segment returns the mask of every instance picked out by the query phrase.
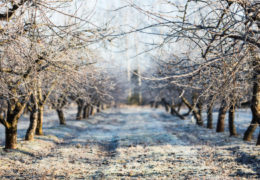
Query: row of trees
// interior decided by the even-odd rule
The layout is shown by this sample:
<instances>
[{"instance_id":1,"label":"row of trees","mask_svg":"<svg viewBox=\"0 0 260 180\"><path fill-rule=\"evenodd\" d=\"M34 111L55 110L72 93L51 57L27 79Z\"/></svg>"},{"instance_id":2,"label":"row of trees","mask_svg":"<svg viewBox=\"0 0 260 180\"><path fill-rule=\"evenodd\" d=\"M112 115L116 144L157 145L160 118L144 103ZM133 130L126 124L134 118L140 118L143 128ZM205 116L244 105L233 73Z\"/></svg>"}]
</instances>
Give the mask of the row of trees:
<instances>
[{"instance_id":1,"label":"row of trees","mask_svg":"<svg viewBox=\"0 0 260 180\"><path fill-rule=\"evenodd\" d=\"M260 3L256 0L211 0L207 1L193 0L189 0L180 2L161 1L162 8L150 8L146 6L139 6L133 2L128 3L134 8L142 14L147 16L151 19L150 24L142 27L137 27L130 32L137 32L154 36L154 41L151 48L155 48L159 49L157 55L152 56L156 63L157 70L152 77L148 74L145 79L149 80L152 87L156 87L160 91L163 98L163 103L171 105L173 107L181 103L185 104L193 114L199 126L204 124L201 113L204 108L207 112L207 127L212 129L212 112L215 106L219 106L219 113L216 132L223 132L226 112L229 112L229 123L230 135L236 135L236 130L234 124L234 115L236 108L246 104L250 106L252 111L252 120L250 125L244 135L244 140L251 141L253 133L260 123L260 38L259 34L260 24ZM183 115L179 114L177 109L172 108L172 113L177 115L183 119ZM260 133L256 144L260 145Z\"/></svg>"},{"instance_id":2,"label":"row of trees","mask_svg":"<svg viewBox=\"0 0 260 180\"><path fill-rule=\"evenodd\" d=\"M244 140L250 140L255 129L259 126L260 120L260 57L259 53L260 3L256 0L211 0L207 1L191 0L173 3L169 1L160 0L162 8L148 6L129 2L129 6L124 6L113 11L122 11L126 8L134 8L136 12L148 17L148 21L138 24L136 28L127 24L129 31L118 33L106 23L101 27L89 21L92 11L81 11L78 7L87 8L86 3L79 1L80 5L73 8L72 2L53 2L20 0L2 2L0 16L1 21L0 34L0 96L1 106L0 121L6 129L6 148L12 149L16 147L17 137L17 123L26 108L30 113L30 125L25 139L32 139L35 132L39 135L43 134L42 129L44 106L48 104L57 111L61 124L65 124L63 108L71 102L76 102L78 106L77 119L87 118L93 111L95 105L99 110L104 103L108 103L112 98L110 94L118 94L122 89L123 81L115 85L116 74L107 72L95 49L108 37L110 41L115 41L117 37L131 33L140 33L145 34L143 41L147 40L146 46L151 45L145 52L155 49L159 49L152 57L156 61L157 72L151 77L147 74L149 81L143 81L141 86L158 87L160 94L149 88L142 99L156 97L155 102L163 96L162 102L171 113L176 115L183 119L185 115L178 113L182 103L186 105L193 114L198 125L203 125L202 112L205 108L207 112L207 127L212 129L212 111L216 105L220 106L217 127L217 132L224 131L225 114L229 110L230 120L230 134L235 136L234 117L235 109L245 103L250 102L252 113L252 122L245 134ZM149 34L156 38L148 39ZM257 143L260 144L260 135ZM116 91L112 91L117 86Z\"/></svg>"},{"instance_id":3,"label":"row of trees","mask_svg":"<svg viewBox=\"0 0 260 180\"><path fill-rule=\"evenodd\" d=\"M44 108L47 104L56 110L61 124L66 124L63 112L64 107L71 102L76 102L78 105L78 110L77 119L87 118L92 112L94 107L99 107L104 103L108 103L111 99L110 93L113 89L114 84L110 77L104 68L96 65L96 63L101 61L96 51L89 47L90 44L104 38L105 32L97 26L87 21L83 13L78 17L76 13L80 9L74 9L75 13L71 14L66 13L67 8L73 5L69 2L50 2L19 0L15 1L6 1L2 5L0 16L1 20L0 39L0 102L1 106L0 119L1 124L5 127L5 149L15 149L17 145L17 125L20 118L24 111L28 110L30 114L30 125L27 131L25 140L33 140L34 134L43 135L42 127L43 121ZM65 23L55 22L57 19L51 17L58 15Z\"/></svg>"}]
</instances>

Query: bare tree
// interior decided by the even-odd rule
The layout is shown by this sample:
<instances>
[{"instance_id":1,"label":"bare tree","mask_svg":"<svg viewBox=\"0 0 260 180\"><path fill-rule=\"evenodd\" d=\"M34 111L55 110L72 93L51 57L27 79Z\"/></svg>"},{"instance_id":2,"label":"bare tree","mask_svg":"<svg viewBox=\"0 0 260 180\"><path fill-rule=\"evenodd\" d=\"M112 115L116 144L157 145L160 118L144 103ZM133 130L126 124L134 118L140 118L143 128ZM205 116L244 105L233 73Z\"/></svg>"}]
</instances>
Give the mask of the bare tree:
<instances>
[{"instance_id":1,"label":"bare tree","mask_svg":"<svg viewBox=\"0 0 260 180\"><path fill-rule=\"evenodd\" d=\"M259 39L260 17L259 11L260 5L257 0L244 1L236 0L198 1L189 0L178 3L174 3L166 1L161 2L167 4L169 9L171 9L170 13L158 12L153 9L138 6L137 3L129 2L130 5L141 13L148 16L152 19L150 24L142 27L137 27L126 33L137 32L153 35L161 37L160 42L151 44L156 48L160 48L164 46L177 47L181 44L184 46L181 52L185 53L186 57L181 59L188 64L179 71L175 68L172 73L162 78L156 80L163 80L170 79L175 85L178 79L184 79L192 76L196 83L192 83L190 87L201 89L203 93L199 96L205 96L206 99L217 94L221 95L220 102L214 103L226 102L225 107L220 108L220 112L217 131L223 131L223 120L225 112L233 105L233 98L237 99L238 104L244 101L243 96L248 95L248 88L252 87L251 109L253 116L251 124L245 134L244 140L250 140L253 132L259 124L258 92L259 86ZM230 110L230 126L233 126L232 117L232 113ZM230 96L234 91L237 94L235 98ZM174 53L179 57L183 57L182 53ZM181 80L177 83L183 85ZM206 79L207 84L202 81Z\"/></svg>"},{"instance_id":2,"label":"bare tree","mask_svg":"<svg viewBox=\"0 0 260 180\"><path fill-rule=\"evenodd\" d=\"M31 112L31 117L30 126L27 132L26 139L31 140L36 126L36 134L43 135L42 127L44 107L49 97L54 90L59 87L55 78L57 76L76 74L82 61L77 53L88 45L92 43L105 38L105 31L94 24L84 19L85 15L83 13L80 18L75 14L66 13L66 6L72 2L51 2L19 0L15 1L5 1L2 5L8 8L1 9L0 17L1 21L1 27L0 31L1 41L0 53L1 57L0 61L1 91L0 97L7 105L5 113L1 113L0 122L5 126L6 132L6 149L15 149L17 144L17 123L27 104ZM51 18L56 13L74 20L74 21L64 25L56 25Z\"/></svg>"}]
</instances>

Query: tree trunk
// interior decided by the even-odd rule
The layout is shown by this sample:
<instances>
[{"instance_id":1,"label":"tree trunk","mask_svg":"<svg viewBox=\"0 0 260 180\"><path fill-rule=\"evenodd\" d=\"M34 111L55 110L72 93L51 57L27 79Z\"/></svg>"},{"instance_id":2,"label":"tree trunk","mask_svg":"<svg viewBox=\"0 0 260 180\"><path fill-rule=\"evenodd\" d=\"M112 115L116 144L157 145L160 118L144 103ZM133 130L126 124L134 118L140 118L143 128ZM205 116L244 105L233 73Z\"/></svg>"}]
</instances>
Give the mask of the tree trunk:
<instances>
[{"instance_id":1,"label":"tree trunk","mask_svg":"<svg viewBox=\"0 0 260 180\"><path fill-rule=\"evenodd\" d=\"M43 116L44 106L43 105L39 105L38 113L37 124L36 131L36 135L43 135L43 129L42 131L43 121Z\"/></svg>"},{"instance_id":2,"label":"tree trunk","mask_svg":"<svg viewBox=\"0 0 260 180\"><path fill-rule=\"evenodd\" d=\"M200 126L203 126L203 121L199 111L193 106L195 105L191 105L187 99L183 97L182 96L182 100L185 105L192 111L193 115L194 116L196 120L196 124Z\"/></svg>"},{"instance_id":3,"label":"tree trunk","mask_svg":"<svg viewBox=\"0 0 260 180\"><path fill-rule=\"evenodd\" d=\"M259 133L256 145L260 145L260 133Z\"/></svg>"},{"instance_id":4,"label":"tree trunk","mask_svg":"<svg viewBox=\"0 0 260 180\"><path fill-rule=\"evenodd\" d=\"M193 114L196 120L196 124L200 126L203 126L202 113L202 103L200 99L198 99L199 97L198 93L193 93L192 102L192 106ZM196 104L197 99L198 101ZM197 110L196 108L197 106Z\"/></svg>"},{"instance_id":5,"label":"tree trunk","mask_svg":"<svg viewBox=\"0 0 260 180\"><path fill-rule=\"evenodd\" d=\"M255 117L254 116L249 126L245 132L244 135L243 140L246 141L251 141L252 139L253 134L258 126L258 125L257 121Z\"/></svg>"},{"instance_id":6,"label":"tree trunk","mask_svg":"<svg viewBox=\"0 0 260 180\"><path fill-rule=\"evenodd\" d=\"M229 110L229 128L230 136L236 136L237 134L234 122L235 120L235 106L234 104L232 105L231 106Z\"/></svg>"},{"instance_id":7,"label":"tree trunk","mask_svg":"<svg viewBox=\"0 0 260 180\"><path fill-rule=\"evenodd\" d=\"M12 104L9 100L8 107L7 116L6 118L2 117L0 117L1 122L5 127L5 149L16 149L17 145L17 127L18 121L23 112L26 105L29 99L30 95L28 95L24 100L20 101L16 100L18 101L14 104Z\"/></svg>"},{"instance_id":8,"label":"tree trunk","mask_svg":"<svg viewBox=\"0 0 260 180\"><path fill-rule=\"evenodd\" d=\"M252 47L251 47L250 51L251 51L253 58L254 56L253 67L254 71L253 80L253 96L251 102L252 120L250 125L244 135L244 138L242 138L246 141L250 141L255 130L259 125L260 123L260 56L259 52ZM257 144L259 144L259 140L260 132L259 133Z\"/></svg>"},{"instance_id":9,"label":"tree trunk","mask_svg":"<svg viewBox=\"0 0 260 180\"><path fill-rule=\"evenodd\" d=\"M168 104L165 104L165 111L168 112L169 112L169 108Z\"/></svg>"},{"instance_id":10,"label":"tree trunk","mask_svg":"<svg viewBox=\"0 0 260 180\"><path fill-rule=\"evenodd\" d=\"M30 113L30 123L29 128L28 128L26 133L25 140L30 141L34 139L34 136L37 124L38 116L37 108L36 110L34 107Z\"/></svg>"},{"instance_id":11,"label":"tree trunk","mask_svg":"<svg viewBox=\"0 0 260 180\"><path fill-rule=\"evenodd\" d=\"M92 105L92 108L91 115L94 116L96 112L94 105L93 107Z\"/></svg>"},{"instance_id":12,"label":"tree trunk","mask_svg":"<svg viewBox=\"0 0 260 180\"><path fill-rule=\"evenodd\" d=\"M201 100L199 100L199 101L196 106L197 106L198 112L198 117L199 117L197 121L197 124L201 126L203 126L202 113L203 109L203 105Z\"/></svg>"},{"instance_id":13,"label":"tree trunk","mask_svg":"<svg viewBox=\"0 0 260 180\"><path fill-rule=\"evenodd\" d=\"M214 107L213 103L211 103L208 105L207 114L207 128L212 129L213 129L213 107Z\"/></svg>"},{"instance_id":14,"label":"tree trunk","mask_svg":"<svg viewBox=\"0 0 260 180\"><path fill-rule=\"evenodd\" d=\"M76 120L82 120L83 119L82 114L83 116L82 112L83 114L83 105L82 104L78 104L78 109L76 117Z\"/></svg>"},{"instance_id":15,"label":"tree trunk","mask_svg":"<svg viewBox=\"0 0 260 180\"><path fill-rule=\"evenodd\" d=\"M152 101L150 101L150 107L153 108L154 106L154 102Z\"/></svg>"},{"instance_id":16,"label":"tree trunk","mask_svg":"<svg viewBox=\"0 0 260 180\"><path fill-rule=\"evenodd\" d=\"M224 132L225 128L225 119L226 113L228 109L228 107L225 101L223 100L220 107L218 117L217 127L216 132Z\"/></svg>"},{"instance_id":17,"label":"tree trunk","mask_svg":"<svg viewBox=\"0 0 260 180\"><path fill-rule=\"evenodd\" d=\"M85 107L84 105L83 116L84 120L85 119L89 118L90 106L88 103Z\"/></svg>"},{"instance_id":18,"label":"tree trunk","mask_svg":"<svg viewBox=\"0 0 260 180\"><path fill-rule=\"evenodd\" d=\"M93 106L90 106L90 115L92 115L93 111Z\"/></svg>"},{"instance_id":19,"label":"tree trunk","mask_svg":"<svg viewBox=\"0 0 260 180\"><path fill-rule=\"evenodd\" d=\"M101 112L100 111L100 103L98 103L97 106L97 113Z\"/></svg>"},{"instance_id":20,"label":"tree trunk","mask_svg":"<svg viewBox=\"0 0 260 180\"><path fill-rule=\"evenodd\" d=\"M162 98L161 101L162 105L165 107L165 111L168 112L169 112L170 109L169 108L170 105L169 104L165 99L166 98Z\"/></svg>"},{"instance_id":21,"label":"tree trunk","mask_svg":"<svg viewBox=\"0 0 260 180\"><path fill-rule=\"evenodd\" d=\"M155 106L153 107L158 108L159 107L159 103L157 102L155 102Z\"/></svg>"},{"instance_id":22,"label":"tree trunk","mask_svg":"<svg viewBox=\"0 0 260 180\"><path fill-rule=\"evenodd\" d=\"M61 125L66 125L66 122L64 114L62 109L56 109L56 113L57 112L60 124Z\"/></svg>"},{"instance_id":23,"label":"tree trunk","mask_svg":"<svg viewBox=\"0 0 260 180\"><path fill-rule=\"evenodd\" d=\"M5 129L5 149L16 149L17 147L17 123L13 123L15 124L11 126L10 127ZM14 119L13 121L18 121L18 119Z\"/></svg>"},{"instance_id":24,"label":"tree trunk","mask_svg":"<svg viewBox=\"0 0 260 180\"><path fill-rule=\"evenodd\" d=\"M175 111L174 106L171 106L170 111L171 115L175 115Z\"/></svg>"},{"instance_id":25,"label":"tree trunk","mask_svg":"<svg viewBox=\"0 0 260 180\"><path fill-rule=\"evenodd\" d=\"M203 125L202 117L198 114L200 113L198 113L194 111L193 110L193 114L196 120L196 124L200 126L204 126Z\"/></svg>"}]
</instances>

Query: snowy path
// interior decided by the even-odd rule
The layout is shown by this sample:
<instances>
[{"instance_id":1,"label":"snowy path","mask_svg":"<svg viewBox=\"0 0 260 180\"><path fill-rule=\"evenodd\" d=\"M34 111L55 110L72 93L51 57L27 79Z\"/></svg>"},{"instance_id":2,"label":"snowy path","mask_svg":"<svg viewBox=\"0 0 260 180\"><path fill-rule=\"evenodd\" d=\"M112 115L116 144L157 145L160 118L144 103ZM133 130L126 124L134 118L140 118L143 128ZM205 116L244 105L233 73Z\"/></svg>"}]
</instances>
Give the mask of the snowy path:
<instances>
[{"instance_id":1,"label":"snowy path","mask_svg":"<svg viewBox=\"0 0 260 180\"><path fill-rule=\"evenodd\" d=\"M156 145L160 142L160 143L176 145L177 144L181 145L183 142L179 140L176 136L169 134L163 126L162 122L159 121L161 112L163 116L164 114L161 110L139 109L113 109L97 115L86 122L85 121L69 122L72 126L62 127L62 132L68 132L67 136L61 138L67 139L65 143L79 143L84 144L91 142L100 142L98 143L113 141L119 141L120 147L124 146L137 145L139 144ZM48 134L54 134L59 137L59 134L55 133L60 131L60 129L47 129ZM173 117L169 116L171 119Z\"/></svg>"},{"instance_id":2,"label":"snowy path","mask_svg":"<svg viewBox=\"0 0 260 180\"><path fill-rule=\"evenodd\" d=\"M46 114L44 125L44 131L46 136L39 137L33 142L20 141L19 149L11 153L7 153L2 150L0 152L0 179L15 179L19 177L30 179L34 178L59 179L119 179L123 178L144 179L191 179L195 178L222 179L232 179L236 177L257 179L260 178L260 148L255 146L254 143L244 143L240 137L232 138L228 137L227 133L216 134L214 130L210 130L196 126L192 121L188 120L183 121L159 109L140 108L129 108L114 109L107 110L94 116L87 120L79 121L74 120L75 112L75 108L68 109L66 116L68 126L59 126L55 114L51 113ZM26 118L20 122L19 136L23 137L27 123Z\"/></svg>"}]
</instances>

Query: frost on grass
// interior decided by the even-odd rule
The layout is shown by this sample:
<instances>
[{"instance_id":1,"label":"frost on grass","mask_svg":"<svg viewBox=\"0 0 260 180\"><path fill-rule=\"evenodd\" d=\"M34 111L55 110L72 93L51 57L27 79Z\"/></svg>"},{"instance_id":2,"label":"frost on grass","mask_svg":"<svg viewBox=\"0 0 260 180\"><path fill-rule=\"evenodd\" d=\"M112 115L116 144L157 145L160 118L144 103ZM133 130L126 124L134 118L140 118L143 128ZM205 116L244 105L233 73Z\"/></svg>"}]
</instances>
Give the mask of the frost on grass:
<instances>
[{"instance_id":1,"label":"frost on grass","mask_svg":"<svg viewBox=\"0 0 260 180\"><path fill-rule=\"evenodd\" d=\"M159 109L137 108L129 108L111 109L101 113L84 121L78 121L74 120L75 109L68 109L66 117L68 118L67 126L59 126L54 112L48 112L45 118L44 127L45 136L39 136L32 142L26 142L22 140L28 122L27 117L23 117L19 125L19 145L18 149L7 153L1 147L0 152L0 179L15 179L19 178L26 179L117 179L125 178L142 179L192 179L196 178L217 179L256 179L260 178L260 148L255 146L254 143L245 143L240 139L244 129L240 127L246 127L251 119L246 119L248 112L244 111L239 112L240 117L237 121L239 125L238 131L241 135L237 137L229 137L227 133L218 134L211 130L196 126L192 120L187 120L183 121L166 113Z\"/></svg>"}]
</instances>

